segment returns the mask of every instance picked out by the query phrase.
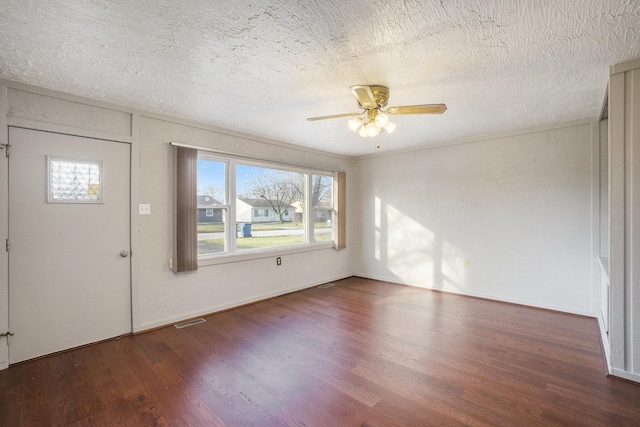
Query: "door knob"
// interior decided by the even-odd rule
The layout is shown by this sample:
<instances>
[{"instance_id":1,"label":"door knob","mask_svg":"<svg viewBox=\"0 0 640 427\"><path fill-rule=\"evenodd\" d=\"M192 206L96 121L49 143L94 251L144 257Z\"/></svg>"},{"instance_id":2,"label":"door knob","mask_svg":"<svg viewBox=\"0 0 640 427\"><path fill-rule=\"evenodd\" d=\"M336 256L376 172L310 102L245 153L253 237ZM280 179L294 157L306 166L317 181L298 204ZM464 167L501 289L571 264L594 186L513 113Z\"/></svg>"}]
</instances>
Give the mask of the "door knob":
<instances>
[{"instance_id":1,"label":"door knob","mask_svg":"<svg viewBox=\"0 0 640 427\"><path fill-rule=\"evenodd\" d=\"M128 257L129 253L127 250L123 250L120 252L120 256L124 258Z\"/></svg>"}]
</instances>

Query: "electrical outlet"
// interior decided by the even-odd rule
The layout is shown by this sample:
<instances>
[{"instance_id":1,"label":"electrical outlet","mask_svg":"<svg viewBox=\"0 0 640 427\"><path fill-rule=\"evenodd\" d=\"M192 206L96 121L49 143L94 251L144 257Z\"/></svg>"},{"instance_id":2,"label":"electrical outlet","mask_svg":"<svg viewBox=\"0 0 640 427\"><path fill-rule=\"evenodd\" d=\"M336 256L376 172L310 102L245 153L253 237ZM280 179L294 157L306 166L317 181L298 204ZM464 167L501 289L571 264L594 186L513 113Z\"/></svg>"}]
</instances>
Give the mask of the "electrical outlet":
<instances>
[{"instance_id":1,"label":"electrical outlet","mask_svg":"<svg viewBox=\"0 0 640 427\"><path fill-rule=\"evenodd\" d=\"M277 257L276 260L276 265L280 266L282 262L281 259L281 257Z\"/></svg>"},{"instance_id":2,"label":"electrical outlet","mask_svg":"<svg viewBox=\"0 0 640 427\"><path fill-rule=\"evenodd\" d=\"M457 259L456 257L456 264L457 266L461 266L462 264L462 258L458 257Z\"/></svg>"},{"instance_id":3,"label":"electrical outlet","mask_svg":"<svg viewBox=\"0 0 640 427\"><path fill-rule=\"evenodd\" d=\"M139 204L139 215L149 215L151 214L150 209L150 204Z\"/></svg>"}]
</instances>

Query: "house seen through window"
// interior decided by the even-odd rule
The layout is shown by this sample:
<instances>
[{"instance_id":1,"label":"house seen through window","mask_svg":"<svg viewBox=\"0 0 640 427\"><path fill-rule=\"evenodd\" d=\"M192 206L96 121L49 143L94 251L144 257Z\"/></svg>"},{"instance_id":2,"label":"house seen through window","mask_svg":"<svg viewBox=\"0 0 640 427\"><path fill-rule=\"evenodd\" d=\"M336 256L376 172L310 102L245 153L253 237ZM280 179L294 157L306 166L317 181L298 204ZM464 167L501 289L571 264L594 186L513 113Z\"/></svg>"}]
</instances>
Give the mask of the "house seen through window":
<instances>
[{"instance_id":1,"label":"house seen through window","mask_svg":"<svg viewBox=\"0 0 640 427\"><path fill-rule=\"evenodd\" d=\"M322 174L260 162L249 162L216 156L210 153L200 151L197 164L198 224L198 256L202 258L289 247L318 244L333 241L333 174Z\"/></svg>"}]
</instances>

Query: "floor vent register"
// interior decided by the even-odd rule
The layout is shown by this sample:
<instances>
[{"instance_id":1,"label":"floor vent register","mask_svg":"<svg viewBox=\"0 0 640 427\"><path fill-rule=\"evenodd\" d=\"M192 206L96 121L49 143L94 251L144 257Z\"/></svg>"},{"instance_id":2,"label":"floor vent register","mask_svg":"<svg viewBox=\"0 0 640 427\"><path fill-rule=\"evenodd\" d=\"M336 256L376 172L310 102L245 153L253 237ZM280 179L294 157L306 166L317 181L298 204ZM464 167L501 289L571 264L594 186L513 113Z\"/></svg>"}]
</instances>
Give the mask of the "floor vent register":
<instances>
[{"instance_id":1,"label":"floor vent register","mask_svg":"<svg viewBox=\"0 0 640 427\"><path fill-rule=\"evenodd\" d=\"M199 318L191 320L175 324L175 328L180 329L191 326L206 322L206 320L202 318Z\"/></svg>"},{"instance_id":2,"label":"floor vent register","mask_svg":"<svg viewBox=\"0 0 640 427\"><path fill-rule=\"evenodd\" d=\"M326 284L319 285L318 288L324 288L322 289L332 287L336 284L332 283L324 283Z\"/></svg>"}]
</instances>

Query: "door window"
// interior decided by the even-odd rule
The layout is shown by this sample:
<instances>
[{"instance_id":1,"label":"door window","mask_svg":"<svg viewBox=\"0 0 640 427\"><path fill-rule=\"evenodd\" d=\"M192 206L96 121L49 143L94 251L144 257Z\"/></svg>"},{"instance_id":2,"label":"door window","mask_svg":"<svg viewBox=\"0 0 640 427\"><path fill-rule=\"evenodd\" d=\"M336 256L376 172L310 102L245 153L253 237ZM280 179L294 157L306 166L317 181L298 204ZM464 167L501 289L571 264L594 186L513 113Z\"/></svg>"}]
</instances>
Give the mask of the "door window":
<instances>
[{"instance_id":1,"label":"door window","mask_svg":"<svg viewBox=\"0 0 640 427\"><path fill-rule=\"evenodd\" d=\"M48 169L48 203L102 203L102 162L71 160L57 158L47 157Z\"/></svg>"}]
</instances>

